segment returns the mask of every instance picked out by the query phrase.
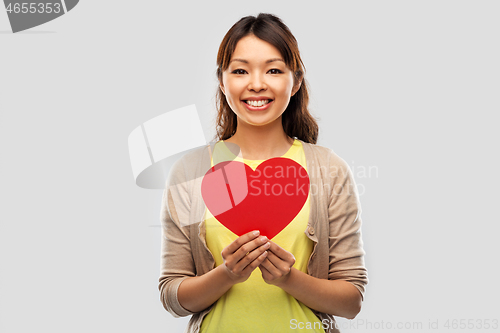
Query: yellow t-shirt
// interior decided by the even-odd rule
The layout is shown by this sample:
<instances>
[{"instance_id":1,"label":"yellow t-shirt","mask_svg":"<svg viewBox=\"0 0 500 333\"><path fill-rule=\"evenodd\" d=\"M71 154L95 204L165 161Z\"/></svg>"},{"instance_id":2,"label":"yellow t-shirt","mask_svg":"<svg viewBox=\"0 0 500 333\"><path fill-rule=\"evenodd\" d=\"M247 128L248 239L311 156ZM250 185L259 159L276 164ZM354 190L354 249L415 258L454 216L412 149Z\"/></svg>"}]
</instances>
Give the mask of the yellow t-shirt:
<instances>
[{"instance_id":1,"label":"yellow t-shirt","mask_svg":"<svg viewBox=\"0 0 500 333\"><path fill-rule=\"evenodd\" d=\"M324 332L320 320L310 309L280 288L266 283L262 278L260 269L256 268L245 282L236 284L217 301L214 307L205 317L201 326L201 332L205 333L244 332L254 333L263 332L289 332L295 323L303 323L304 327L313 327L307 332ZM308 221L310 209L309 195L304 205L296 217L279 233L271 240L294 255L296 260L294 267L299 270L306 273L308 260L312 252L314 243L304 234ZM224 263L220 252L238 237L214 218L208 209L205 213L206 233L207 246L213 255L217 266ZM226 156L228 160L234 160L244 162L254 170L265 160L244 160L233 155L225 145L223 141L219 141L214 148L213 156ZM295 140L292 146L282 157L289 158L300 164L307 172L304 152L300 140Z\"/></svg>"}]
</instances>

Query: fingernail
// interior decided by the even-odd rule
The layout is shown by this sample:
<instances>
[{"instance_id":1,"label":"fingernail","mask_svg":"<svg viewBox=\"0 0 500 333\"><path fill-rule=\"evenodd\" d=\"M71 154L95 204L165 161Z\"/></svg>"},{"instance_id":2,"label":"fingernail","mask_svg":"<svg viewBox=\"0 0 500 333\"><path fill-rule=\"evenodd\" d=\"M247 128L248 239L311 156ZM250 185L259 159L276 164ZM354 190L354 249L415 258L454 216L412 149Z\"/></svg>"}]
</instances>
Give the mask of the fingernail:
<instances>
[{"instance_id":1,"label":"fingernail","mask_svg":"<svg viewBox=\"0 0 500 333\"><path fill-rule=\"evenodd\" d=\"M268 240L266 236L261 236L260 239L263 243L264 242Z\"/></svg>"},{"instance_id":2,"label":"fingernail","mask_svg":"<svg viewBox=\"0 0 500 333\"><path fill-rule=\"evenodd\" d=\"M261 233L257 230L255 231L253 231L253 235L256 236L257 236Z\"/></svg>"}]
</instances>

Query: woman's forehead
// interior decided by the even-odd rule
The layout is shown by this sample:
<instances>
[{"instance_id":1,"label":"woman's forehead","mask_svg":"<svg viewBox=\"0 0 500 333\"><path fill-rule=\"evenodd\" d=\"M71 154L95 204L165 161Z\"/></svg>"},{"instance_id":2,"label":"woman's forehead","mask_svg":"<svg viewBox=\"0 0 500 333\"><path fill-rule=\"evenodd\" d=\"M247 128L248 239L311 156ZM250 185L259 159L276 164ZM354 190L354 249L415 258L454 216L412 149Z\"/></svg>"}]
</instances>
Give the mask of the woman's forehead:
<instances>
[{"instance_id":1,"label":"woman's forehead","mask_svg":"<svg viewBox=\"0 0 500 333\"><path fill-rule=\"evenodd\" d=\"M281 56L280 52L275 46L270 43L259 38L253 35L249 35L240 39L237 43L233 54L243 53L247 53L251 51L259 52L263 52L274 53L277 55Z\"/></svg>"},{"instance_id":2,"label":"woman's forehead","mask_svg":"<svg viewBox=\"0 0 500 333\"><path fill-rule=\"evenodd\" d=\"M266 63L277 62L284 62L283 56L277 48L273 45L263 40L258 38L253 35L242 37L237 43L235 49L231 57L230 63L233 62L248 63L257 61Z\"/></svg>"}]
</instances>

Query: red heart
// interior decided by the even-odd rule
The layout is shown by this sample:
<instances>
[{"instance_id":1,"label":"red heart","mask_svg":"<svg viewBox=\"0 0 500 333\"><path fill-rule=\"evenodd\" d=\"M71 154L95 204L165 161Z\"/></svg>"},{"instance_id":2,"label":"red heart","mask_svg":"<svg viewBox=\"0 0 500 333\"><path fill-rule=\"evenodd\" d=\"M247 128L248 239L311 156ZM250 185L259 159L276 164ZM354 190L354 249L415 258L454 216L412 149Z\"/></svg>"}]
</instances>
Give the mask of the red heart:
<instances>
[{"instance_id":1,"label":"red heart","mask_svg":"<svg viewBox=\"0 0 500 333\"><path fill-rule=\"evenodd\" d=\"M309 191L309 177L305 169L298 163L288 158L271 158L261 163L254 172L247 164L236 161L227 161L219 163L207 171L202 182L202 194L205 204L217 220L238 236L242 235L253 230L259 230L261 234L271 239L287 226L301 210L307 198Z\"/></svg>"}]
</instances>

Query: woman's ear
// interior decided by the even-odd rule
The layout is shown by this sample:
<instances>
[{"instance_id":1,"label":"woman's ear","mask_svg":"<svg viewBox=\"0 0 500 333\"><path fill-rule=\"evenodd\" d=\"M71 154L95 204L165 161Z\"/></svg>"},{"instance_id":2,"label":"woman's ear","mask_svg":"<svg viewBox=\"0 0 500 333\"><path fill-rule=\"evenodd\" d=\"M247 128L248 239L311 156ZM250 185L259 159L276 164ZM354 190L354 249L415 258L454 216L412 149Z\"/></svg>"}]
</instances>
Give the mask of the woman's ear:
<instances>
[{"instance_id":1,"label":"woman's ear","mask_svg":"<svg viewBox=\"0 0 500 333\"><path fill-rule=\"evenodd\" d=\"M225 95L225 90L223 82L223 72L220 66L219 68L218 66L217 71L217 76L219 84L219 87L223 94Z\"/></svg>"},{"instance_id":2,"label":"woman's ear","mask_svg":"<svg viewBox=\"0 0 500 333\"><path fill-rule=\"evenodd\" d=\"M292 90L291 96L294 96L295 94L300 88L302 82L302 78L297 81L297 82L294 86Z\"/></svg>"}]
</instances>

